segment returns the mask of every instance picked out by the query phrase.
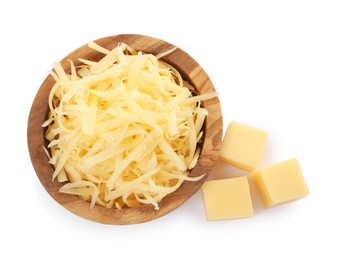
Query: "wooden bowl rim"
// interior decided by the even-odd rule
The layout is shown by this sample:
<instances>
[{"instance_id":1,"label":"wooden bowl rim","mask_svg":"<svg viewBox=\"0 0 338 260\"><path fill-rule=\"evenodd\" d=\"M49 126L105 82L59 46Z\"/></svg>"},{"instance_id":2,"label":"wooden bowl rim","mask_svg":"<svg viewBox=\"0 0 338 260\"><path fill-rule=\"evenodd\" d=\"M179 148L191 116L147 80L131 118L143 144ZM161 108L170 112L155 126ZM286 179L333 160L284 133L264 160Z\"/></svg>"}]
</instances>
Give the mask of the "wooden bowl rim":
<instances>
[{"instance_id":1,"label":"wooden bowl rim","mask_svg":"<svg viewBox=\"0 0 338 260\"><path fill-rule=\"evenodd\" d=\"M205 124L204 141L200 157L197 164L190 174L190 176L198 176L205 173L205 177L197 182L186 181L173 193L167 196L159 203L160 209L156 211L152 205L144 205L138 208L108 209L100 206L96 206L91 210L88 203L76 196L60 193L59 190L62 185L56 181L52 182L53 167L48 163L48 159L43 150L45 143L44 130L41 126L45 119L48 109L48 94L55 81L49 74L40 87L33 101L28 120L27 133L27 138L29 151L32 163L36 173L41 183L47 191L57 202L70 211L77 215L86 219L105 224L113 224L120 225L141 223L156 219L172 211L181 205L193 195L197 191L207 178L211 172L217 160L222 138L222 113L220 103L218 98L214 98L210 100L203 102L203 106L209 111ZM163 58L167 62L179 70L183 77L191 82L196 88L199 93L215 91L213 84L206 73L202 68L194 59L178 47L175 51ZM170 49L175 46L160 39L144 35L130 34L121 34L106 37L95 40L96 43L108 49L112 49L119 43L123 42L129 45L136 50L154 54L157 54ZM104 55L94 51L85 44L67 55L60 62L66 71L70 70L69 60L71 60L77 65L81 64L76 58L83 58L91 60L98 60Z\"/></svg>"}]
</instances>

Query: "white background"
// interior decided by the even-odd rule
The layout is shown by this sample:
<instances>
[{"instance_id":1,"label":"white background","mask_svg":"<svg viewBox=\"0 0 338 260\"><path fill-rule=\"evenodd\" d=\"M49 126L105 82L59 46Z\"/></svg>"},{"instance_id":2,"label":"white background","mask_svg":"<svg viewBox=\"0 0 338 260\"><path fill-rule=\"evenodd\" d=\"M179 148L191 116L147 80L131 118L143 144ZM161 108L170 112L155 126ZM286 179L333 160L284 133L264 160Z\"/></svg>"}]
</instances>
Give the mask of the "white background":
<instances>
[{"instance_id":1,"label":"white background","mask_svg":"<svg viewBox=\"0 0 338 260\"><path fill-rule=\"evenodd\" d=\"M338 96L335 90L338 86L338 2L322 0L246 1L186 1L182 0L154 1L102 1L98 0L86 1L12 1L0 2L0 26L1 30L0 53L1 172L0 259L180 259L184 258L234 259L338 259L337 239L338 227L337 198ZM31 104L39 87L54 63L73 50L91 40L121 33L135 33L153 36L175 44L190 54L205 69L221 96L225 130L231 119L268 130L270 134L262 166L294 157L298 158L311 194L302 200L265 210L254 197L255 214L253 218L213 222L208 222L205 217L202 197L200 191L177 210L157 220L143 224L124 226L112 226L99 224L85 220L70 213L53 200L38 181L30 161L26 137L27 120ZM241 174L229 167L219 163L217 173L226 176Z\"/></svg>"}]
</instances>

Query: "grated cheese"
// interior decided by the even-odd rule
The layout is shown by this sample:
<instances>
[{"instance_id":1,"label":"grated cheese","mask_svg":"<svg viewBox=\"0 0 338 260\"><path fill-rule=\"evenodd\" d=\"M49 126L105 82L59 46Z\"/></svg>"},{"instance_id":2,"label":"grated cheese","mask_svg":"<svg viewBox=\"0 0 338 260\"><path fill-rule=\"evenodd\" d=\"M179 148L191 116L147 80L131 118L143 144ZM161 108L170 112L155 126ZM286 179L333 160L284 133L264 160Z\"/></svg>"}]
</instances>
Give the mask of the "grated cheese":
<instances>
[{"instance_id":1,"label":"grated cheese","mask_svg":"<svg viewBox=\"0 0 338 260\"><path fill-rule=\"evenodd\" d=\"M91 209L95 204L110 208L136 207L145 204L152 204L155 209L159 209L159 202L167 195L178 189L183 181L197 181L205 176L189 177L189 172L196 164L201 150L197 145L202 139L202 127L208 112L199 105L201 101L215 97L218 93L209 93L193 97L194 88L184 81L176 69L159 59L177 48L169 50L156 56L135 51L123 42L111 51L92 42L87 46L106 55L99 61L79 59L83 64L77 67L70 61L70 74L66 73L58 61L51 74L56 81L50 92L49 101L49 116L42 126L47 127L46 138L49 142L48 149L44 148L54 169L52 178L65 183L59 192L77 195L90 202Z\"/></svg>"}]
</instances>

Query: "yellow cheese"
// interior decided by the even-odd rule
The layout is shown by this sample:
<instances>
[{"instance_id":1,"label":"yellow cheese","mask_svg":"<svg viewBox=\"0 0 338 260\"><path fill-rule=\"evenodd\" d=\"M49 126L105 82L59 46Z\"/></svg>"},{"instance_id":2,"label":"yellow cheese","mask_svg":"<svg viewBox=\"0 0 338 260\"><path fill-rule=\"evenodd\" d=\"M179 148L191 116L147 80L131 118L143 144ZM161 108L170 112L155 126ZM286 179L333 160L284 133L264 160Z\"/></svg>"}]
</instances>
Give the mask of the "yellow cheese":
<instances>
[{"instance_id":1,"label":"yellow cheese","mask_svg":"<svg viewBox=\"0 0 338 260\"><path fill-rule=\"evenodd\" d=\"M239 218L250 217L254 215L250 193L250 191L247 176L241 176L243 177L229 178L231 179L214 180L205 182L202 186L202 190L206 214L207 220L219 220Z\"/></svg>"},{"instance_id":2,"label":"yellow cheese","mask_svg":"<svg viewBox=\"0 0 338 260\"><path fill-rule=\"evenodd\" d=\"M253 180L256 186L265 207L271 207L280 204L299 199L308 195L309 193L306 183L303 176L297 159L293 157L293 159L270 165L258 171L253 174Z\"/></svg>"},{"instance_id":3,"label":"yellow cheese","mask_svg":"<svg viewBox=\"0 0 338 260\"><path fill-rule=\"evenodd\" d=\"M220 159L234 166L247 171L254 171L258 166L260 162L267 138L268 132L260 129L232 121L229 125L225 135L223 141L220 152Z\"/></svg>"},{"instance_id":4,"label":"yellow cheese","mask_svg":"<svg viewBox=\"0 0 338 260\"><path fill-rule=\"evenodd\" d=\"M60 192L78 195L85 200L91 201L91 208L96 204L109 208L133 207L142 204L153 204L155 209L159 209L158 203L167 195L177 190L184 181L197 181L205 176L188 177L190 171L196 164L201 150L198 146L202 141L202 127L208 111L200 106L202 101L215 97L218 93L205 93L200 96L194 95L195 90L188 82L184 81L176 69L158 58L174 50L169 50L156 56L136 51L127 45L122 43L112 50L108 50L94 43L89 43L89 47L106 55L101 60L95 61L80 59L83 65L76 67L70 60L70 73L66 73L60 63L56 63L52 75L56 81L50 92L49 99L49 115L42 127L47 127L46 138L49 142L46 150L50 160L55 169L52 178L63 182L70 181L60 188Z\"/></svg>"}]
</instances>

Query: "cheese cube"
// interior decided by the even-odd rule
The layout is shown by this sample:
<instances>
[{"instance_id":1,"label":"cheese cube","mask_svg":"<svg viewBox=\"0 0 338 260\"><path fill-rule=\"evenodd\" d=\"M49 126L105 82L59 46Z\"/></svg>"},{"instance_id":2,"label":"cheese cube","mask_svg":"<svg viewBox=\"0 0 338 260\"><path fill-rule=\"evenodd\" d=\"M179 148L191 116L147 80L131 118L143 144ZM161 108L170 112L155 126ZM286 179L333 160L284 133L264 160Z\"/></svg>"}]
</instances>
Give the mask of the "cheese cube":
<instances>
[{"instance_id":1,"label":"cheese cube","mask_svg":"<svg viewBox=\"0 0 338 260\"><path fill-rule=\"evenodd\" d=\"M206 214L207 220L219 220L239 218L252 217L254 213L251 199L249 186L247 177L245 176L227 179L217 180L213 180L205 182L202 186L202 191Z\"/></svg>"},{"instance_id":2,"label":"cheese cube","mask_svg":"<svg viewBox=\"0 0 338 260\"><path fill-rule=\"evenodd\" d=\"M267 131L246 125L236 122L231 122L229 125L225 135L223 141L219 155L220 159L238 168L251 172L255 170L258 166L261 160L262 155L268 135Z\"/></svg>"},{"instance_id":3,"label":"cheese cube","mask_svg":"<svg viewBox=\"0 0 338 260\"><path fill-rule=\"evenodd\" d=\"M309 193L308 189L303 176L297 159L294 158L289 160L271 165L259 170L253 174L253 180L256 186L263 203L266 208L291 201L296 200L308 195Z\"/></svg>"}]
</instances>

